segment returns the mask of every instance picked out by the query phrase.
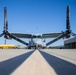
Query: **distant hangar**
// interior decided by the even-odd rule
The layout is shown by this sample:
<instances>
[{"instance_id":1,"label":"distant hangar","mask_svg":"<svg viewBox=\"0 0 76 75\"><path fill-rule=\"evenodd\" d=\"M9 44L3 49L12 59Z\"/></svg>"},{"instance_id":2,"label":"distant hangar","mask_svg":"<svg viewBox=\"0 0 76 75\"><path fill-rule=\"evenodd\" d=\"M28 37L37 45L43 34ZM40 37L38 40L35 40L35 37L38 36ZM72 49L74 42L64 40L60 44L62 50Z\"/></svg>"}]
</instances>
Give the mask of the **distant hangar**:
<instances>
[{"instance_id":1,"label":"distant hangar","mask_svg":"<svg viewBox=\"0 0 76 75\"><path fill-rule=\"evenodd\" d=\"M72 38L68 40L65 40L64 43L64 47L68 49L76 49L76 37Z\"/></svg>"}]
</instances>

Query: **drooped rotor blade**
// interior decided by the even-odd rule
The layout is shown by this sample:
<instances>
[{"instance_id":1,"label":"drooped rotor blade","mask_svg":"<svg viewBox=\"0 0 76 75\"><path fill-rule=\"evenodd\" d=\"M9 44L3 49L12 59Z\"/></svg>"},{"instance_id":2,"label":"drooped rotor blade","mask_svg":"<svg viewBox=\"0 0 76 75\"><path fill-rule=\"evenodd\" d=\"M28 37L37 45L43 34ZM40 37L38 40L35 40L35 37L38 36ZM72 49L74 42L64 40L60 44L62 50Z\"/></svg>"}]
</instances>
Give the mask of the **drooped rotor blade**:
<instances>
[{"instance_id":1,"label":"drooped rotor blade","mask_svg":"<svg viewBox=\"0 0 76 75\"><path fill-rule=\"evenodd\" d=\"M70 8L71 7L67 6L66 17L66 29L70 31Z\"/></svg>"},{"instance_id":2,"label":"drooped rotor blade","mask_svg":"<svg viewBox=\"0 0 76 75\"><path fill-rule=\"evenodd\" d=\"M0 33L0 37L1 37L5 34L3 32L1 35Z\"/></svg>"},{"instance_id":3,"label":"drooped rotor blade","mask_svg":"<svg viewBox=\"0 0 76 75\"><path fill-rule=\"evenodd\" d=\"M76 37L76 34L72 32L71 35Z\"/></svg>"},{"instance_id":4,"label":"drooped rotor blade","mask_svg":"<svg viewBox=\"0 0 76 75\"><path fill-rule=\"evenodd\" d=\"M48 42L47 44L46 42L46 46L47 46L53 43L62 38L67 34L65 33L66 34L62 34L57 37L53 40Z\"/></svg>"},{"instance_id":5,"label":"drooped rotor blade","mask_svg":"<svg viewBox=\"0 0 76 75\"><path fill-rule=\"evenodd\" d=\"M20 39L14 35L13 35L8 32L8 36L14 39L15 40L20 42L27 46L28 44L28 43Z\"/></svg>"},{"instance_id":6,"label":"drooped rotor blade","mask_svg":"<svg viewBox=\"0 0 76 75\"><path fill-rule=\"evenodd\" d=\"M4 7L4 30L5 32L8 31L8 26L7 15L7 9L8 8Z\"/></svg>"}]
</instances>

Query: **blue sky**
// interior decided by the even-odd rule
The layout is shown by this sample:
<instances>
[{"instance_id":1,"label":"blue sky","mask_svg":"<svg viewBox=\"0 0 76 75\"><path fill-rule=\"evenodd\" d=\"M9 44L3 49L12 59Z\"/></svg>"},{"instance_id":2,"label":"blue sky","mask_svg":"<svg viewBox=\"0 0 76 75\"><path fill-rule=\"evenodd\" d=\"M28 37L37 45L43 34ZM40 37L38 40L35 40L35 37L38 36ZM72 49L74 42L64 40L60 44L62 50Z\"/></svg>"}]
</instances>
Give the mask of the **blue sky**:
<instances>
[{"instance_id":1,"label":"blue sky","mask_svg":"<svg viewBox=\"0 0 76 75\"><path fill-rule=\"evenodd\" d=\"M8 23L8 28L9 32L25 33L30 34L28 33L35 34L50 33L54 32L58 32L65 31L66 27L66 6L69 5L70 7L70 16L71 28L74 33L76 32L76 28L75 30L76 26L76 0L0 0L0 32L1 34L3 30L4 20L4 9L5 5L7 7ZM12 39L13 40L7 40L7 44L11 44L22 45L22 46L24 45L20 43ZM57 45L63 45L63 41L65 40L62 39L60 40L59 41L52 44L52 46ZM0 37L0 44L4 44L4 38L2 37ZM27 41L27 39L23 39L21 40ZM49 38L47 41L50 40Z\"/></svg>"}]
</instances>

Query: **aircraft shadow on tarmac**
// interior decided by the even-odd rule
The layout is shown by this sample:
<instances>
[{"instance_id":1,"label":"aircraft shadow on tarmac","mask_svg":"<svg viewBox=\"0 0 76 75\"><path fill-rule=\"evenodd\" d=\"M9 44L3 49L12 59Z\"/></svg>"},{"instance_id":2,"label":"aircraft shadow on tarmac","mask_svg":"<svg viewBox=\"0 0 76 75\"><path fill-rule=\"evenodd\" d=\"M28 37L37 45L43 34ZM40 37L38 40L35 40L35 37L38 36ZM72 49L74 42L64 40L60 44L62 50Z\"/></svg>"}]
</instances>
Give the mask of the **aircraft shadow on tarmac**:
<instances>
[{"instance_id":1,"label":"aircraft shadow on tarmac","mask_svg":"<svg viewBox=\"0 0 76 75\"><path fill-rule=\"evenodd\" d=\"M26 53L15 57L4 61L0 62L0 75L9 75L18 67L33 53L33 51L30 52Z\"/></svg>"},{"instance_id":2,"label":"aircraft shadow on tarmac","mask_svg":"<svg viewBox=\"0 0 76 75\"><path fill-rule=\"evenodd\" d=\"M76 65L73 64L69 62L56 57L52 55L47 53L40 50L40 52L45 59L49 64L51 67L52 65L52 67L55 71L57 74L58 75L76 75Z\"/></svg>"}]
</instances>

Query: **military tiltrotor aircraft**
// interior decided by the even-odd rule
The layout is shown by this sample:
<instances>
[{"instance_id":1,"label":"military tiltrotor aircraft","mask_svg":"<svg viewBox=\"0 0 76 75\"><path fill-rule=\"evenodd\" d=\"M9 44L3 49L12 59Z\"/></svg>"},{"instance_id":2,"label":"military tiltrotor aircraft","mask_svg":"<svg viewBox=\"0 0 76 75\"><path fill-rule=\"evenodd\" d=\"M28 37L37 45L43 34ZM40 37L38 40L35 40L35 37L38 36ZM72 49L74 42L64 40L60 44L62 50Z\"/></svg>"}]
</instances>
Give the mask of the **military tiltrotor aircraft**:
<instances>
[{"instance_id":1,"label":"military tiltrotor aircraft","mask_svg":"<svg viewBox=\"0 0 76 75\"><path fill-rule=\"evenodd\" d=\"M62 38L70 38L71 33L72 35L76 35L73 33L72 32L70 28L70 14L69 16L70 11L70 7L68 6L67 5L66 18L66 30L62 32L58 33L48 33L40 35L24 34L20 33L11 33L8 31L8 27L7 14L7 9L8 8L4 7L4 29L2 34L0 34L0 37L4 35L4 38L9 39L13 38L13 39L18 41L25 45L30 49L33 47L34 48L45 48L49 45L53 43ZM46 38L56 38L46 43L45 42L44 38L45 39ZM20 39L21 38L26 38L30 39L29 43L26 42Z\"/></svg>"}]
</instances>

